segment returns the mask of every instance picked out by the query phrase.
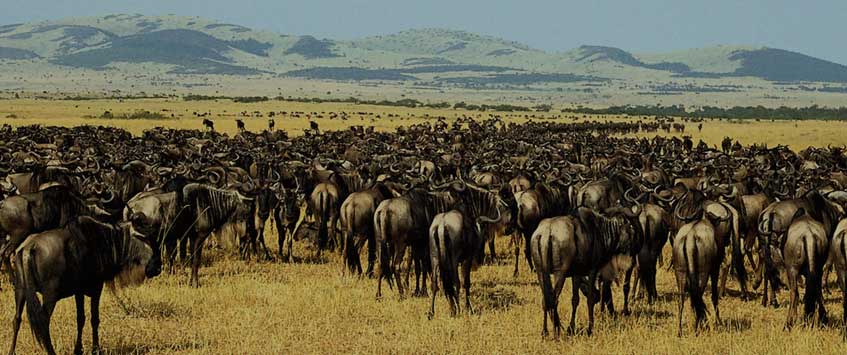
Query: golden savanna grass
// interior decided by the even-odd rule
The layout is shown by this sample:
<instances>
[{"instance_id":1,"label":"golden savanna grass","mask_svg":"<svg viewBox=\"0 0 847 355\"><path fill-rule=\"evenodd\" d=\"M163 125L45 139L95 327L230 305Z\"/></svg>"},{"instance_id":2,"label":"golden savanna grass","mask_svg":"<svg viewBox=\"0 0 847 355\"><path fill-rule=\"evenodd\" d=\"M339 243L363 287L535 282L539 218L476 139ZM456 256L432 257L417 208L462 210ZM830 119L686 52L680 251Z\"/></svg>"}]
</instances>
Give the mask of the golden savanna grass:
<instances>
[{"instance_id":1,"label":"golden savanna grass","mask_svg":"<svg viewBox=\"0 0 847 355\"><path fill-rule=\"evenodd\" d=\"M506 237L498 240L499 264L482 266L473 273L472 300L478 312L450 318L442 293L437 298L435 319L426 320L429 298L400 298L386 287L383 300L375 300L376 281L341 275L341 258L328 253L322 262L242 262L230 251L216 250L206 253L207 265L201 269L202 289L188 288L188 271L161 275L139 287L119 291L127 310L122 309L113 295L106 291L102 303L101 344L105 352L120 354L230 354L385 353L587 353L790 354L832 354L846 351L837 327L818 329L799 327L788 333L782 330L787 308L762 308L757 301L744 302L733 296L720 299L723 323L694 337L690 307L685 304L685 337L676 338L677 298L672 274L661 267L658 278L659 302L651 306L640 300L632 306L633 315L614 318L598 313L595 334L591 337L581 335L556 342L541 339L541 298L535 275L529 273L522 259L520 277L511 276L514 258ZM192 117L191 112L212 110L218 129L233 133L235 128L233 113L244 111L375 112L384 118L375 122L355 118L347 121L320 120L321 128L330 129L352 124L375 125L382 129L423 121L425 115L453 117L466 112L328 104L305 104L272 102L256 104L234 104L230 102L189 102L160 100L104 101L48 101L13 100L0 102L0 120L14 125L37 124L75 125L86 124L106 124L124 127L137 134L156 125L186 128L201 128L201 120ZM707 121L701 134L689 123L686 133L716 145L725 134L747 143L787 144L798 150L810 145L847 144L844 122L756 122L732 123ZM54 343L62 354L71 351L75 334L74 303L66 299L58 304L52 323ZM114 121L82 118L109 110L117 114L138 109L174 112L184 115L180 119L148 121ZM13 296L4 279L0 300L0 319L12 320ZM40 352L24 321L17 353L28 354ZM835 290L825 298L831 316L839 326L841 293ZM308 119L276 119L277 127L296 132L308 126ZM559 311L567 323L571 309L569 280L559 301ZM310 260L314 251L304 242L294 246L298 260ZM248 129L265 128L267 117L260 119L245 118ZM1 346L8 346L10 321L0 326ZM579 328L584 328L587 317L583 297L578 314ZM276 249L275 229L266 230L269 247ZM620 287L615 288L616 308L622 307ZM83 341L90 349L90 332L87 327ZM731 295L737 295L737 283L729 281ZM779 298L784 306L788 297L783 291ZM388 113L399 115L404 119L387 118ZM4 119L12 113L20 118ZM609 117L591 117L602 121Z\"/></svg>"}]
</instances>

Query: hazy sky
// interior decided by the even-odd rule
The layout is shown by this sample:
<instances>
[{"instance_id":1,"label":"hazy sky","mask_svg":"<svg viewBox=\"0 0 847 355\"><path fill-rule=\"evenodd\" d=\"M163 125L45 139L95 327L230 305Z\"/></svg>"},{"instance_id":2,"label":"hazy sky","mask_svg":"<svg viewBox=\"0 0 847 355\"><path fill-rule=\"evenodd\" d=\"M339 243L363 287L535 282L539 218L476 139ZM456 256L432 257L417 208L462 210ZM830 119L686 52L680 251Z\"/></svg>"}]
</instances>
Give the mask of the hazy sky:
<instances>
[{"instance_id":1,"label":"hazy sky","mask_svg":"<svg viewBox=\"0 0 847 355\"><path fill-rule=\"evenodd\" d=\"M421 27L440 27L465 30L523 42L533 47L551 51L562 51L584 44L610 45L636 52L666 51L720 44L760 45L792 50L847 64L847 24L847 0L580 0L466 0L301 0L297 1L275 0L0 0L0 24L59 18L69 16L87 16L123 13L196 15L255 28L290 34L308 34L320 37L348 39Z\"/></svg>"}]
</instances>

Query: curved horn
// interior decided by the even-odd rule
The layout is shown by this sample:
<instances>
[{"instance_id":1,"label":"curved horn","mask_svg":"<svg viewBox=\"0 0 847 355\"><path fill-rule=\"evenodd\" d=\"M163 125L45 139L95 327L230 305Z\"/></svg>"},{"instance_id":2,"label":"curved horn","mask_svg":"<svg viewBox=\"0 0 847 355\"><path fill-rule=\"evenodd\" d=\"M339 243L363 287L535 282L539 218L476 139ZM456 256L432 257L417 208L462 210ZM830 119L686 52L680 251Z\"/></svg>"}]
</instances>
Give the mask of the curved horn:
<instances>
[{"instance_id":1,"label":"curved horn","mask_svg":"<svg viewBox=\"0 0 847 355\"><path fill-rule=\"evenodd\" d=\"M207 177L212 184L217 184L221 181L222 177L222 175L218 172L214 170L208 170L206 174L207 174Z\"/></svg>"},{"instance_id":2,"label":"curved horn","mask_svg":"<svg viewBox=\"0 0 847 355\"><path fill-rule=\"evenodd\" d=\"M108 190L109 196L107 199L100 199L102 204L105 205L110 203L113 201L114 201L116 195L113 190L110 189Z\"/></svg>"},{"instance_id":3,"label":"curved horn","mask_svg":"<svg viewBox=\"0 0 847 355\"><path fill-rule=\"evenodd\" d=\"M500 208L495 208L495 209L497 213L497 217L492 219L492 218L485 216L479 216L477 219L477 223L485 223L494 224L499 223L502 218L502 214L500 210Z\"/></svg>"}]
</instances>

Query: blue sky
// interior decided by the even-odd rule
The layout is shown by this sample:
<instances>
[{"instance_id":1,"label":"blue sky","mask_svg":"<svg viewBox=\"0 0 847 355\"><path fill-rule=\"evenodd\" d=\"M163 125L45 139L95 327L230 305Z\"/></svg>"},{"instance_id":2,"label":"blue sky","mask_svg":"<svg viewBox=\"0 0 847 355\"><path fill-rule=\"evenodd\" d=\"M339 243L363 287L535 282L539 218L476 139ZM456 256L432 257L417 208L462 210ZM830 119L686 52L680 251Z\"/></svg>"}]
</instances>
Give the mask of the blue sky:
<instances>
[{"instance_id":1,"label":"blue sky","mask_svg":"<svg viewBox=\"0 0 847 355\"><path fill-rule=\"evenodd\" d=\"M661 52L720 44L757 45L792 50L829 60L847 64L847 49L845 45L847 0L796 1L774 0L720 0L700 1L678 0L602 0L576 1L530 0L516 1L494 0L420 0L416 1L396 0L137 0L0 0L0 24L5 24L74 16L92 16L119 13L139 13L149 15L172 14L206 17L255 28L290 34L308 34L320 37L348 39L370 35L391 33L410 28L439 27L464 30L496 36L525 43L533 47L550 51L563 51L584 44L615 46L635 52Z\"/></svg>"}]
</instances>

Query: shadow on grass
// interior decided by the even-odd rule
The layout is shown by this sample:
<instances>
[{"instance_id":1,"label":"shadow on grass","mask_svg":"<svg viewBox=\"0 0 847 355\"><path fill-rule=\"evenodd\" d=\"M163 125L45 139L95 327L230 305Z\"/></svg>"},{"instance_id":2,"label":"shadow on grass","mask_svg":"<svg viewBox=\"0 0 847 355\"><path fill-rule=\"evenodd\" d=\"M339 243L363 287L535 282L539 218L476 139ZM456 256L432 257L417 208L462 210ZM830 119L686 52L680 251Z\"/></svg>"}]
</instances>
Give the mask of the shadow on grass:
<instances>
[{"instance_id":1,"label":"shadow on grass","mask_svg":"<svg viewBox=\"0 0 847 355\"><path fill-rule=\"evenodd\" d=\"M714 331L720 333L732 333L745 332L751 330L752 321L749 319L742 319L731 317L723 317L721 323L714 328Z\"/></svg>"},{"instance_id":2,"label":"shadow on grass","mask_svg":"<svg viewBox=\"0 0 847 355\"><path fill-rule=\"evenodd\" d=\"M474 307L479 311L504 311L508 310L514 305L522 305L525 301L518 297L517 293L512 290L501 285L487 285L480 283L471 288L472 294L474 301Z\"/></svg>"}]
</instances>

